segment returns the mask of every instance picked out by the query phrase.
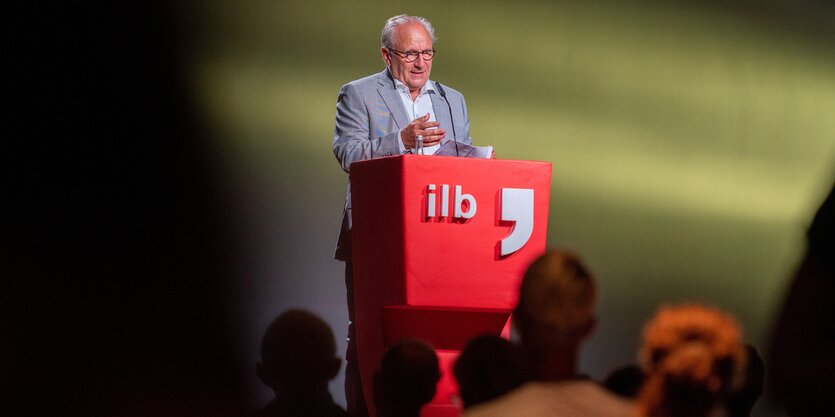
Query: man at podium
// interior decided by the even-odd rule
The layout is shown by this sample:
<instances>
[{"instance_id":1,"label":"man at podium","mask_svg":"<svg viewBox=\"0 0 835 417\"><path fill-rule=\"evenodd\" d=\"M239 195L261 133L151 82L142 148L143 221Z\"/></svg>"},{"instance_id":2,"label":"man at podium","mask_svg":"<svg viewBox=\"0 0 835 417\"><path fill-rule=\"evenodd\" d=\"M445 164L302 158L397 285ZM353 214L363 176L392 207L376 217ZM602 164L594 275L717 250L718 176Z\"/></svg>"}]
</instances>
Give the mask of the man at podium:
<instances>
[{"instance_id":1,"label":"man at podium","mask_svg":"<svg viewBox=\"0 0 835 417\"><path fill-rule=\"evenodd\" d=\"M472 157L492 157L492 147L476 147L471 145L467 109L463 95L459 92L429 79L436 50L433 46L435 40L434 29L429 21L419 16L398 15L387 20L381 32L381 55L386 67L382 72L347 83L340 90L337 101L333 148L334 153L343 170L348 173L353 162L374 158L412 153ZM353 278L351 256L351 203L349 183L342 225L334 258L346 262L346 282L350 320L345 389L349 413L358 417L367 414L358 372L354 328Z\"/></svg>"}]
</instances>

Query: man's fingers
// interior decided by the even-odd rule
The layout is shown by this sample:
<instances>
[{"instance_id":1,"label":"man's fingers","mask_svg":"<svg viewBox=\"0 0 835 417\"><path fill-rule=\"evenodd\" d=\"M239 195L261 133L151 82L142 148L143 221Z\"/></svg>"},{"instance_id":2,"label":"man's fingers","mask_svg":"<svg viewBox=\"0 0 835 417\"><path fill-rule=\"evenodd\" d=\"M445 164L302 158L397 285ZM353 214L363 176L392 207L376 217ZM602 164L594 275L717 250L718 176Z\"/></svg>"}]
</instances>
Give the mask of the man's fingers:
<instances>
[{"instance_id":1,"label":"man's fingers","mask_svg":"<svg viewBox=\"0 0 835 417\"><path fill-rule=\"evenodd\" d=\"M441 141L444 137L444 135L437 135L433 136L424 136L423 143L430 146L436 144Z\"/></svg>"},{"instance_id":2,"label":"man's fingers","mask_svg":"<svg viewBox=\"0 0 835 417\"><path fill-rule=\"evenodd\" d=\"M413 120L411 123L415 124L419 124L428 120L429 120L430 115L428 112L426 115L419 117Z\"/></svg>"},{"instance_id":3,"label":"man's fingers","mask_svg":"<svg viewBox=\"0 0 835 417\"><path fill-rule=\"evenodd\" d=\"M421 129L426 129L438 127L440 126L440 123L436 121L428 121L430 122L425 122L419 123L415 126Z\"/></svg>"},{"instance_id":4,"label":"man's fingers","mask_svg":"<svg viewBox=\"0 0 835 417\"><path fill-rule=\"evenodd\" d=\"M424 139L432 137L443 137L445 133L445 129L428 129L424 130L418 130L416 131L416 135L421 135L425 138Z\"/></svg>"},{"instance_id":5,"label":"man's fingers","mask_svg":"<svg viewBox=\"0 0 835 417\"><path fill-rule=\"evenodd\" d=\"M424 145L432 146L441 141L445 136L445 130L438 127L441 125L438 121L428 121L429 117L429 113L412 121L411 126L411 131L414 136L422 135Z\"/></svg>"}]
</instances>

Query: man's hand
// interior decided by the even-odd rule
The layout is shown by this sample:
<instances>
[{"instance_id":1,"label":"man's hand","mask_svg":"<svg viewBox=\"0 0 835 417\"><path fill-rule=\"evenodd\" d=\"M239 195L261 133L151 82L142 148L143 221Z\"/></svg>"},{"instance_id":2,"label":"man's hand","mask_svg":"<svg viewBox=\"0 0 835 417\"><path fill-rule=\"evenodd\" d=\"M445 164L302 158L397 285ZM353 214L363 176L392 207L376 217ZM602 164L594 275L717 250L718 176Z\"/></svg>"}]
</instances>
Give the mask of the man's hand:
<instances>
[{"instance_id":1,"label":"man's hand","mask_svg":"<svg viewBox=\"0 0 835 417\"><path fill-rule=\"evenodd\" d=\"M401 139L406 149L414 149L417 135L423 135L423 142L424 146L432 146L437 144L445 137L445 133L444 129L439 128L439 122L435 121L428 121L430 115L428 112L425 116L415 119L401 131Z\"/></svg>"}]
</instances>

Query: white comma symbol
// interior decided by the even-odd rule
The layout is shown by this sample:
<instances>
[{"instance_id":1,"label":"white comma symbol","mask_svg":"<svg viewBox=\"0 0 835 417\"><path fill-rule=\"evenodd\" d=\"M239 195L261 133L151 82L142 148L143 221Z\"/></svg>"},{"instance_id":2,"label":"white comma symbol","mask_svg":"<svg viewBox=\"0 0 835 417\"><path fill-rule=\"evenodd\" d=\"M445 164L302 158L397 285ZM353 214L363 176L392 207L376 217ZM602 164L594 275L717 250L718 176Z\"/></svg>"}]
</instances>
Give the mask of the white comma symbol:
<instances>
[{"instance_id":1,"label":"white comma symbol","mask_svg":"<svg viewBox=\"0 0 835 417\"><path fill-rule=\"evenodd\" d=\"M510 232L505 238L500 241L500 255L505 256L513 253L519 250L527 243L531 236L534 224L534 189L501 188L501 212L500 219L503 221L512 221L514 224Z\"/></svg>"}]
</instances>

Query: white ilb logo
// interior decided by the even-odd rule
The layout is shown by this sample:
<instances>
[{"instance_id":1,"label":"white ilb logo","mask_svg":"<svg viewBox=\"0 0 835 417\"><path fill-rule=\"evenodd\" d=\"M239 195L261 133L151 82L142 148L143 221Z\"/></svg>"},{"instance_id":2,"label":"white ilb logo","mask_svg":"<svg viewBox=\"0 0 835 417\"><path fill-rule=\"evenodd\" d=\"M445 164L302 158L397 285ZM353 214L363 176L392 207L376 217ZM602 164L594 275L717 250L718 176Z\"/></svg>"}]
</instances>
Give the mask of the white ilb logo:
<instances>
[{"instance_id":1,"label":"white ilb logo","mask_svg":"<svg viewBox=\"0 0 835 417\"><path fill-rule=\"evenodd\" d=\"M499 213L499 220L514 223L510 233L500 241L500 256L509 255L519 250L527 243L531 236L534 224L534 189L506 188L501 188L501 205ZM443 183L438 191L436 184L427 184L426 214L427 218L441 217L442 218L449 217L450 195L450 186ZM476 215L477 209L477 201L473 195L463 193L461 185L455 185L454 190L452 219L470 219Z\"/></svg>"},{"instance_id":2,"label":"white ilb logo","mask_svg":"<svg viewBox=\"0 0 835 417\"><path fill-rule=\"evenodd\" d=\"M454 193L454 202L453 206L454 210L453 218L462 218L467 219L471 218L476 214L477 208L477 204L475 198L470 194L462 194L462 185L456 185ZM436 200L435 196L436 184L429 184L427 188L427 217L436 217ZM444 183L441 187L440 217L449 217L449 185ZM465 212L462 206L465 202L467 203Z\"/></svg>"}]
</instances>

